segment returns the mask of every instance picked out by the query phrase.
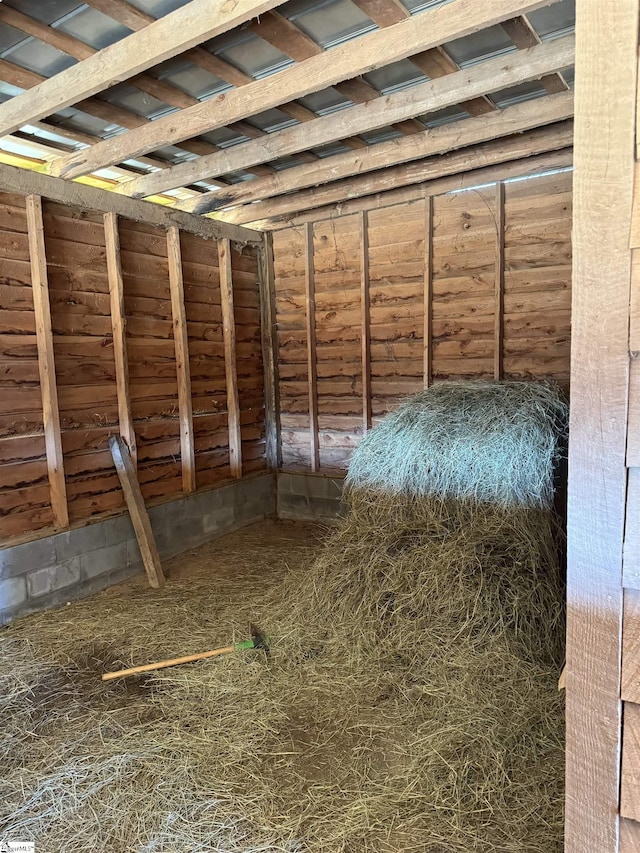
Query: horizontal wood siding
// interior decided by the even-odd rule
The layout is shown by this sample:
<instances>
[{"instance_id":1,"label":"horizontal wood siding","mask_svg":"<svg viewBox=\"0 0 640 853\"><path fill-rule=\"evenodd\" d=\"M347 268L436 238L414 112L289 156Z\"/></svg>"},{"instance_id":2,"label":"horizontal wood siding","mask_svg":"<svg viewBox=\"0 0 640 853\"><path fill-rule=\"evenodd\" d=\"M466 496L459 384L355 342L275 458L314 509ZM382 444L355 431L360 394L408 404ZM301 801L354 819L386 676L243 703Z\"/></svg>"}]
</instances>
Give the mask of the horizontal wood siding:
<instances>
[{"instance_id":1,"label":"horizontal wood siding","mask_svg":"<svg viewBox=\"0 0 640 853\"><path fill-rule=\"evenodd\" d=\"M244 474L267 470L265 446L265 403L259 277L260 259L255 247L245 247L240 251L232 245L231 255L234 298L234 311L236 346L236 363L240 416L242 470Z\"/></svg>"},{"instance_id":2,"label":"horizontal wood siding","mask_svg":"<svg viewBox=\"0 0 640 853\"><path fill-rule=\"evenodd\" d=\"M50 294L52 328L69 517L71 523L101 512L122 508L124 504L107 442L109 436L118 425L118 407L103 217L99 214L72 209L46 200L43 204L45 247Z\"/></svg>"},{"instance_id":3,"label":"horizontal wood siding","mask_svg":"<svg viewBox=\"0 0 640 853\"><path fill-rule=\"evenodd\" d=\"M385 208L312 222L313 248L315 362L318 414L317 440L321 470L344 469L360 439L370 406L373 425L404 397L417 392L432 381L462 378L492 378L497 364L505 379L554 379L568 388L571 284L571 172L505 183L503 192L496 192L496 185L460 193L424 198ZM282 453L283 468L310 470L313 438L310 434L305 238L305 224L273 233ZM363 350L363 293L368 293L368 356ZM362 400L363 372L370 363L369 406ZM502 358L495 359L496 341L501 342ZM502 223L504 240L496 239ZM425 305L425 293L433 295Z\"/></svg>"},{"instance_id":4,"label":"horizontal wood siding","mask_svg":"<svg viewBox=\"0 0 640 853\"><path fill-rule=\"evenodd\" d=\"M108 446L109 435L120 433L117 380L103 213L43 200L44 242L69 523L79 523L97 515L125 510L124 500ZM18 195L0 193L0 541L50 528L53 523L43 422L25 199ZM123 281L125 342L129 382L123 391L128 394L137 450L137 473L145 500L166 499L183 491L177 370L167 252L167 231L164 227L118 218L119 260ZM181 229L179 234L189 359L197 490L229 478L225 367L217 247L216 242ZM243 453L246 473L265 469L264 394L258 273L260 248L246 245L241 252L233 248L232 259Z\"/></svg>"}]
</instances>

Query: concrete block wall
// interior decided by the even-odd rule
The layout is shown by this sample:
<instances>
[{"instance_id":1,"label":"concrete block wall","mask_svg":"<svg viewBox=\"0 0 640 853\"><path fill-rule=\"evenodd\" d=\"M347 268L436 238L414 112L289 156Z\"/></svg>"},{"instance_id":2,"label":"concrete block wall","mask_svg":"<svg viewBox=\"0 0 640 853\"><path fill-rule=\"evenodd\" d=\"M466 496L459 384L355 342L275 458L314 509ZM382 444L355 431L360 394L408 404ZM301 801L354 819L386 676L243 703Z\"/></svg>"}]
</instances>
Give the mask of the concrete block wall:
<instances>
[{"instance_id":1,"label":"concrete block wall","mask_svg":"<svg viewBox=\"0 0 640 853\"><path fill-rule=\"evenodd\" d=\"M0 625L18 616L52 607L91 594L144 570L129 515L102 520L89 525L21 544L0 549ZM188 550L227 532L274 515L276 511L274 474L266 474L248 478L214 489L150 507L149 514L160 556L164 559Z\"/></svg>"},{"instance_id":2,"label":"concrete block wall","mask_svg":"<svg viewBox=\"0 0 640 853\"><path fill-rule=\"evenodd\" d=\"M277 518L296 520L314 521L322 523L335 523L343 512L341 500L344 477L333 477L317 474L290 472L279 472L277 476Z\"/></svg>"}]
</instances>

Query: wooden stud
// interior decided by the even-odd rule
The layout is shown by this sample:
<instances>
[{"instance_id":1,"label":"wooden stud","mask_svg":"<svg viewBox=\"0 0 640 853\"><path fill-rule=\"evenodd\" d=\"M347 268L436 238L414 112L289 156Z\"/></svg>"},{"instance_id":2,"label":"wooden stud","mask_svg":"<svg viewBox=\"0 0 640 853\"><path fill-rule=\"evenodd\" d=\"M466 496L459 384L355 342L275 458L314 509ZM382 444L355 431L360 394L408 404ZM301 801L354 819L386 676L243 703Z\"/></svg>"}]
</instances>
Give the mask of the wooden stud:
<instances>
[{"instance_id":1,"label":"wooden stud","mask_svg":"<svg viewBox=\"0 0 640 853\"><path fill-rule=\"evenodd\" d=\"M180 231L175 225L167 229L167 246L174 343L175 347L180 428L182 483L184 492L192 492L196 490L196 474L189 353L180 242Z\"/></svg>"},{"instance_id":2,"label":"wooden stud","mask_svg":"<svg viewBox=\"0 0 640 853\"><path fill-rule=\"evenodd\" d=\"M361 243L361 339L362 359L362 389L363 411L363 435L371 428L372 418L371 360L370 333L370 286L369 263L368 216L368 211L363 211L360 215Z\"/></svg>"},{"instance_id":3,"label":"wooden stud","mask_svg":"<svg viewBox=\"0 0 640 853\"><path fill-rule=\"evenodd\" d=\"M281 448L279 414L279 387L277 353L277 337L273 243L273 234L266 234L260 257L260 292L262 349L265 384L265 453L270 470L277 470L281 463Z\"/></svg>"},{"instance_id":4,"label":"wooden stud","mask_svg":"<svg viewBox=\"0 0 640 853\"><path fill-rule=\"evenodd\" d=\"M104 224L107 268L109 287L111 320L113 335L114 356L118 407L119 429L120 435L128 447L132 463L135 469L137 456L136 438L130 404L128 362L126 343L126 319L118 227L118 218L116 213L110 212L103 215Z\"/></svg>"},{"instance_id":5,"label":"wooden stud","mask_svg":"<svg viewBox=\"0 0 640 853\"><path fill-rule=\"evenodd\" d=\"M150 586L154 588L162 588L165 583L165 579L147 511L133 465L126 445L119 436L110 436L109 443L112 456L123 491L140 550L141 555Z\"/></svg>"},{"instance_id":6,"label":"wooden stud","mask_svg":"<svg viewBox=\"0 0 640 853\"><path fill-rule=\"evenodd\" d=\"M431 385L433 372L432 365L433 358L432 331L433 287L433 258L434 198L430 195L425 199L424 266L424 332L423 336L424 352L423 385L425 389Z\"/></svg>"},{"instance_id":7,"label":"wooden stud","mask_svg":"<svg viewBox=\"0 0 640 853\"><path fill-rule=\"evenodd\" d=\"M633 191L639 0L618 3L583 0L577 4L576 43L576 108L573 192L573 253L570 440L569 444L567 596L566 787L565 852L617 851L621 726L620 679L622 595L621 575L626 493L625 449L629 354L628 347L630 280L629 232Z\"/></svg>"},{"instance_id":8,"label":"wooden stud","mask_svg":"<svg viewBox=\"0 0 640 853\"><path fill-rule=\"evenodd\" d=\"M495 275L494 324L494 378L498 380L502 379L503 371L504 331L504 298L505 276L505 216L504 203L505 197L504 184L501 180L496 183L496 242Z\"/></svg>"},{"instance_id":9,"label":"wooden stud","mask_svg":"<svg viewBox=\"0 0 640 853\"><path fill-rule=\"evenodd\" d=\"M307 351L310 443L310 460L312 472L317 472L320 466L319 453L318 419L317 376L315 306L315 281L314 258L314 232L312 223L308 223L304 228L305 240L305 284Z\"/></svg>"},{"instance_id":10,"label":"wooden stud","mask_svg":"<svg viewBox=\"0 0 640 853\"><path fill-rule=\"evenodd\" d=\"M544 5L544 0L494 0L490 4L479 4L473 0L453 0L445 6L428 10L383 30L373 32L263 79L224 93L182 111L178 122L173 115L160 118L145 126L60 158L51 167L52 174L71 179L136 156L233 123L339 82L357 77L383 65L404 59L414 53L475 32L513 16ZM143 35L152 29L154 24L133 35Z\"/></svg>"},{"instance_id":11,"label":"wooden stud","mask_svg":"<svg viewBox=\"0 0 640 853\"><path fill-rule=\"evenodd\" d=\"M42 206L41 196L29 195L25 198L28 229L28 239L35 320L39 371L46 453L51 505L56 527L68 527L69 522L60 425L49 295Z\"/></svg>"},{"instance_id":12,"label":"wooden stud","mask_svg":"<svg viewBox=\"0 0 640 853\"><path fill-rule=\"evenodd\" d=\"M238 389L236 355L236 344L232 269L231 246L229 239L224 238L218 241L221 298L225 360L229 441L229 452L230 468L232 476L238 478L242 478L242 453L239 396Z\"/></svg>"}]
</instances>

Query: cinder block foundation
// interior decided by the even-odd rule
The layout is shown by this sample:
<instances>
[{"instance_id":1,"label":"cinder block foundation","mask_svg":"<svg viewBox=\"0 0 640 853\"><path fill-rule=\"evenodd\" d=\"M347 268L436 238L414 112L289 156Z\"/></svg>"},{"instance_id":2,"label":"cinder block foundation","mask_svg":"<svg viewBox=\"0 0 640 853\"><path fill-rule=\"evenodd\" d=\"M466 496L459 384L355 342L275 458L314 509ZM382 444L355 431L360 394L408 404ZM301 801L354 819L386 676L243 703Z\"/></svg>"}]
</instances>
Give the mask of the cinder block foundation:
<instances>
[{"instance_id":1,"label":"cinder block foundation","mask_svg":"<svg viewBox=\"0 0 640 853\"><path fill-rule=\"evenodd\" d=\"M277 476L277 514L279 518L295 520L315 521L322 523L335 523L343 513L342 500L343 477L328 477L323 475L300 472L279 472Z\"/></svg>"},{"instance_id":2,"label":"cinder block foundation","mask_svg":"<svg viewBox=\"0 0 640 853\"><path fill-rule=\"evenodd\" d=\"M4 624L21 615L53 607L98 591L143 571L140 554L130 520L128 515L101 520L89 525L25 543L0 549L0 624ZM228 532L276 515L275 480L273 473L248 478L208 491L149 507L149 515L161 558L169 558Z\"/></svg>"}]
</instances>

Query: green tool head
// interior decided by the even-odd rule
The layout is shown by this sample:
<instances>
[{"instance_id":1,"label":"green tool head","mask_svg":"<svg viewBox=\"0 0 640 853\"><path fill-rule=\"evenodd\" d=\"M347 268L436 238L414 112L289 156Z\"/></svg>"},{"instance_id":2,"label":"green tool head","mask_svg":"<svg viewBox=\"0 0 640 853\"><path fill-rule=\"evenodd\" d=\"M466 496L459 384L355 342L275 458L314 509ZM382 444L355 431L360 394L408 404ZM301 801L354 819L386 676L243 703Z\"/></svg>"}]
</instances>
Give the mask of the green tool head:
<instances>
[{"instance_id":1,"label":"green tool head","mask_svg":"<svg viewBox=\"0 0 640 853\"><path fill-rule=\"evenodd\" d=\"M267 634L263 633L254 623L250 623L250 631L253 643L253 647L257 649L261 649L268 652L270 648L270 639Z\"/></svg>"}]
</instances>

